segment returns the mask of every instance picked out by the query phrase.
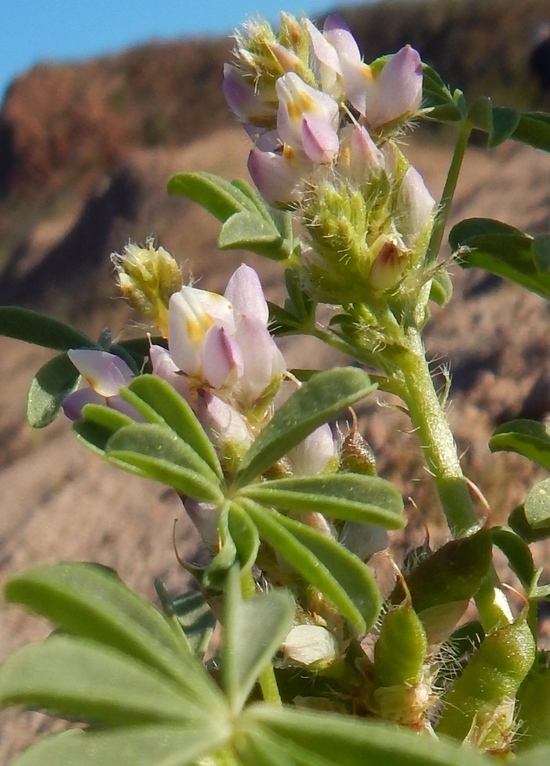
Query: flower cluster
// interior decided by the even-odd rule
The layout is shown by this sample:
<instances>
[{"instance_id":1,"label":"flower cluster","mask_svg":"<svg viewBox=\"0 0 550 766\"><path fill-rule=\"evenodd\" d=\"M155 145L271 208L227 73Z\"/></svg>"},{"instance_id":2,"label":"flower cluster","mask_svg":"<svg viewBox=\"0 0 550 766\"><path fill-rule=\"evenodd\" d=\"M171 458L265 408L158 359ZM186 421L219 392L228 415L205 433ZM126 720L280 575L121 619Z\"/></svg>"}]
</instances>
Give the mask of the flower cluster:
<instances>
[{"instance_id":1,"label":"flower cluster","mask_svg":"<svg viewBox=\"0 0 550 766\"><path fill-rule=\"evenodd\" d=\"M406 267L414 269L422 257L433 220L434 201L421 178L399 150L393 137L420 112L423 76L420 55L408 45L386 60L369 65L363 62L355 39L342 19L329 15L321 32L307 19L300 21L284 14L278 37L265 22L251 22L237 38L236 63L226 66L224 85L226 100L254 142L248 161L249 173L261 194L269 204L293 208L300 213L310 235L311 251L304 265L316 299L342 303L350 288L363 290L356 299L364 298L366 289L377 291L394 290L403 277ZM344 261L347 273L334 280L335 265L339 271Z\"/></svg>"}]
</instances>

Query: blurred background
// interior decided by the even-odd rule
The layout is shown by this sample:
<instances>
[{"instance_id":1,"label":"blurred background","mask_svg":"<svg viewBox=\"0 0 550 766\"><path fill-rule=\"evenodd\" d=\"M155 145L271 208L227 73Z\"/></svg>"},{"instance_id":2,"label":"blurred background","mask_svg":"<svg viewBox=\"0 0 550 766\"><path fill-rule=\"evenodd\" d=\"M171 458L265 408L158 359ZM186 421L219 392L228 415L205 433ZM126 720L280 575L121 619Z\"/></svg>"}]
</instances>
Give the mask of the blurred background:
<instances>
[{"instance_id":1,"label":"blurred background","mask_svg":"<svg viewBox=\"0 0 550 766\"><path fill-rule=\"evenodd\" d=\"M230 179L246 175L247 140L224 103L221 92L222 68L233 46L229 34L249 16L264 15L276 25L280 9L321 19L336 7L325 0L232 0L228 2L116 0L76 3L71 0L6 0L1 6L0 106L0 303L23 305L72 322L95 337L108 324L116 337L136 331L135 319L116 295L109 255L131 240L141 242L151 235L180 261L185 275L200 277L200 287L223 292L229 274L244 258L260 272L269 298L280 299L282 275L278 265L242 254L216 252L217 223L196 205L166 195L166 182L174 172L203 169ZM32 562L63 559L96 560L115 568L128 583L153 598L152 579L160 575L172 589L182 588L184 576L172 556L172 523L181 516L178 500L159 487L122 474L84 452L62 418L43 432L33 432L25 422L26 393L33 374L52 354L0 337L0 581ZM434 311L426 342L435 373L443 365L451 370L452 384L449 412L467 472L488 498L494 522L503 521L536 477L520 456L488 453L487 438L497 424L515 417L545 418L550 410L550 333L547 302L490 276L453 267L456 294L447 309ZM469 101L484 93L496 103L525 110L550 108L548 61L548 0L382 0L337 8L352 27L367 62L411 42L451 87L464 89ZM550 155L510 142L489 153L482 136L476 135L466 158L450 223L472 216L494 217L534 234L550 232ZM374 399L362 411L361 427L377 454L381 476L395 480L409 502L410 528L394 545L409 546L423 537L425 516L439 529L439 508L404 414L378 405ZM404 139L404 151L423 174L434 197L440 195L450 159L453 130L423 126ZM20 719L10 712L0 716L0 763L47 726L39 715ZM21 643L44 634L44 629L15 609L0 608L0 660ZM322 346L292 337L282 345L289 366L318 368L343 362ZM175 532L180 553L190 555L197 540L181 518ZM443 540L447 533L443 524L436 533Z\"/></svg>"}]
</instances>

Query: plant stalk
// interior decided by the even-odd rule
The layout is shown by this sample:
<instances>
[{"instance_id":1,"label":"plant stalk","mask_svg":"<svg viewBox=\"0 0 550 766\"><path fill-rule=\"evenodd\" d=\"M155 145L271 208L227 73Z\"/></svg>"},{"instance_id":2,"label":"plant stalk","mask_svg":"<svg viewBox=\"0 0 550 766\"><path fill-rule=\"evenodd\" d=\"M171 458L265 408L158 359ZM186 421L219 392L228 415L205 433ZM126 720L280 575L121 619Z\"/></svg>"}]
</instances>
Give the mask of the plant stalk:
<instances>
[{"instance_id":1,"label":"plant stalk","mask_svg":"<svg viewBox=\"0 0 550 766\"><path fill-rule=\"evenodd\" d=\"M433 477L450 530L454 538L468 536L479 527L479 520L470 493L468 483L462 471L455 442L447 418L435 390L420 335L416 329L410 329L407 334L407 349L400 352L398 361L405 385L402 395L407 406L413 425L426 458L429 470ZM487 632L513 618L495 570L492 566L487 577L475 598L483 627Z\"/></svg>"},{"instance_id":2,"label":"plant stalk","mask_svg":"<svg viewBox=\"0 0 550 766\"><path fill-rule=\"evenodd\" d=\"M427 265L435 262L439 254L449 213L454 196L460 171L473 126L469 119L465 118L461 124L454 151L432 231L424 260Z\"/></svg>"}]
</instances>

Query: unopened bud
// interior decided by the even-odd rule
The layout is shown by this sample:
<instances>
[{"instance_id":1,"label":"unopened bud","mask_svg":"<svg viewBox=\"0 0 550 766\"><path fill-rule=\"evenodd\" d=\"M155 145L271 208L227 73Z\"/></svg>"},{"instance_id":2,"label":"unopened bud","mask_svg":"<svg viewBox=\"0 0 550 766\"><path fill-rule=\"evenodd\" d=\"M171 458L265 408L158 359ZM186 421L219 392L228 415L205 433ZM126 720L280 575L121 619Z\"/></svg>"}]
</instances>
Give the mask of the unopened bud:
<instances>
[{"instance_id":1,"label":"unopened bud","mask_svg":"<svg viewBox=\"0 0 550 766\"><path fill-rule=\"evenodd\" d=\"M153 239L147 239L145 247L130 243L126 246L122 254L113 253L110 258L116 270L119 289L132 308L157 327L165 337L168 332L168 307L171 295L179 291L182 285L182 278L179 266L173 257L162 247L155 248Z\"/></svg>"},{"instance_id":2,"label":"unopened bud","mask_svg":"<svg viewBox=\"0 0 550 766\"><path fill-rule=\"evenodd\" d=\"M320 626L308 624L294 626L287 636L282 646L283 653L288 660L307 666L318 662L329 663L335 660L338 655L338 644L333 635L326 629Z\"/></svg>"},{"instance_id":3,"label":"unopened bud","mask_svg":"<svg viewBox=\"0 0 550 766\"><path fill-rule=\"evenodd\" d=\"M365 475L375 476L377 473L375 456L369 444L355 427L344 439L340 453L340 462L339 471L346 472L350 472Z\"/></svg>"},{"instance_id":4,"label":"unopened bud","mask_svg":"<svg viewBox=\"0 0 550 766\"><path fill-rule=\"evenodd\" d=\"M374 244L372 249L374 252L378 251L373 261L369 277L369 281L370 285L374 290L381 291L389 290L397 286L403 274L406 265L408 252L403 243L394 238L383 235Z\"/></svg>"}]
</instances>

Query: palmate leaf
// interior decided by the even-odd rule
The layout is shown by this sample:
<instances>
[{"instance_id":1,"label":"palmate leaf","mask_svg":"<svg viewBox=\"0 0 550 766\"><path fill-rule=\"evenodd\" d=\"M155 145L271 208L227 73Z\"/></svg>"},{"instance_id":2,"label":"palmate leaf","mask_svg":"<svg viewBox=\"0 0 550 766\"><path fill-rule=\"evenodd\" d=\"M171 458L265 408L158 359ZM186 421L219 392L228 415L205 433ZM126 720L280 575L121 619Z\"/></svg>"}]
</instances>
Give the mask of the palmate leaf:
<instances>
[{"instance_id":1,"label":"palmate leaf","mask_svg":"<svg viewBox=\"0 0 550 766\"><path fill-rule=\"evenodd\" d=\"M43 365L32 380L27 399L27 419L32 428L42 428L50 424L57 416L61 408L64 398L76 389L80 380L80 374L65 353L58 355Z\"/></svg>"},{"instance_id":2,"label":"palmate leaf","mask_svg":"<svg viewBox=\"0 0 550 766\"><path fill-rule=\"evenodd\" d=\"M192 766L205 752L214 751L223 741L225 733L214 718L211 723L200 726L196 721L189 724L170 724L139 726L102 731L90 731L75 730L51 736L25 750L10 766Z\"/></svg>"},{"instance_id":3,"label":"palmate leaf","mask_svg":"<svg viewBox=\"0 0 550 766\"><path fill-rule=\"evenodd\" d=\"M237 714L243 707L262 670L269 665L273 656L292 627L295 611L295 603L290 593L281 589L257 594L243 601L240 586L240 570L234 566L227 579L225 596L223 667L224 688L233 714Z\"/></svg>"},{"instance_id":4,"label":"palmate leaf","mask_svg":"<svg viewBox=\"0 0 550 766\"><path fill-rule=\"evenodd\" d=\"M403 500L397 489L389 482L377 477L348 473L321 476L293 477L250 485L241 491L242 496L253 499L263 505L296 512L305 512L318 511L330 517L380 525L388 529L400 529L405 523L403 516Z\"/></svg>"},{"instance_id":5,"label":"palmate leaf","mask_svg":"<svg viewBox=\"0 0 550 766\"><path fill-rule=\"evenodd\" d=\"M164 586L157 580L155 586L165 612L169 618L175 618L180 626L193 653L202 659L209 646L216 624L216 619L210 607L203 594L199 591L189 591L171 600Z\"/></svg>"},{"instance_id":6,"label":"palmate leaf","mask_svg":"<svg viewBox=\"0 0 550 766\"><path fill-rule=\"evenodd\" d=\"M1 306L0 311L0 335L12 338L59 351L66 351L73 348L97 348L97 344L86 335L60 321L39 313L21 307L11 306Z\"/></svg>"},{"instance_id":7,"label":"palmate leaf","mask_svg":"<svg viewBox=\"0 0 550 766\"><path fill-rule=\"evenodd\" d=\"M114 573L98 565L72 562L52 564L42 564L31 567L9 579L5 587L5 597L8 602L24 605L48 619L64 631L106 645L140 661L184 686L192 698L204 698L210 706L215 706L217 697L212 683L199 664L195 662L183 638L174 633L166 619L151 604L129 589Z\"/></svg>"},{"instance_id":8,"label":"palmate leaf","mask_svg":"<svg viewBox=\"0 0 550 766\"><path fill-rule=\"evenodd\" d=\"M545 424L535 421L524 419L518 419L506 423L498 427L489 440L490 451L511 451L522 455L550 471L550 430Z\"/></svg>"},{"instance_id":9,"label":"palmate leaf","mask_svg":"<svg viewBox=\"0 0 550 766\"><path fill-rule=\"evenodd\" d=\"M314 529L254 503L243 499L242 503L263 538L297 570L307 581L324 594L359 633L363 633L373 625L379 614L381 606L381 595L371 572L361 560L335 541L323 535Z\"/></svg>"},{"instance_id":10,"label":"palmate leaf","mask_svg":"<svg viewBox=\"0 0 550 766\"><path fill-rule=\"evenodd\" d=\"M280 710L271 706L258 704L250 707L245 712L241 726L242 735L236 743L237 753L244 766L458 766L488 766L492 761L469 748L464 748L445 740L441 741L426 735L421 735L390 725L355 719L341 715L285 709Z\"/></svg>"},{"instance_id":11,"label":"palmate leaf","mask_svg":"<svg viewBox=\"0 0 550 766\"><path fill-rule=\"evenodd\" d=\"M318 427L336 416L344 409L376 389L366 373L356 368L335 368L315 375L298 390L280 407L244 456L233 484L234 488L244 487L304 439Z\"/></svg>"},{"instance_id":12,"label":"palmate leaf","mask_svg":"<svg viewBox=\"0 0 550 766\"><path fill-rule=\"evenodd\" d=\"M491 219L474 218L462 221L453 227L449 236L449 242L453 252L458 254L458 262L463 268L478 267L516 283L546 298L550 298L550 271L541 269L540 253L542 246L538 239L529 236L515 228Z\"/></svg>"}]
</instances>

